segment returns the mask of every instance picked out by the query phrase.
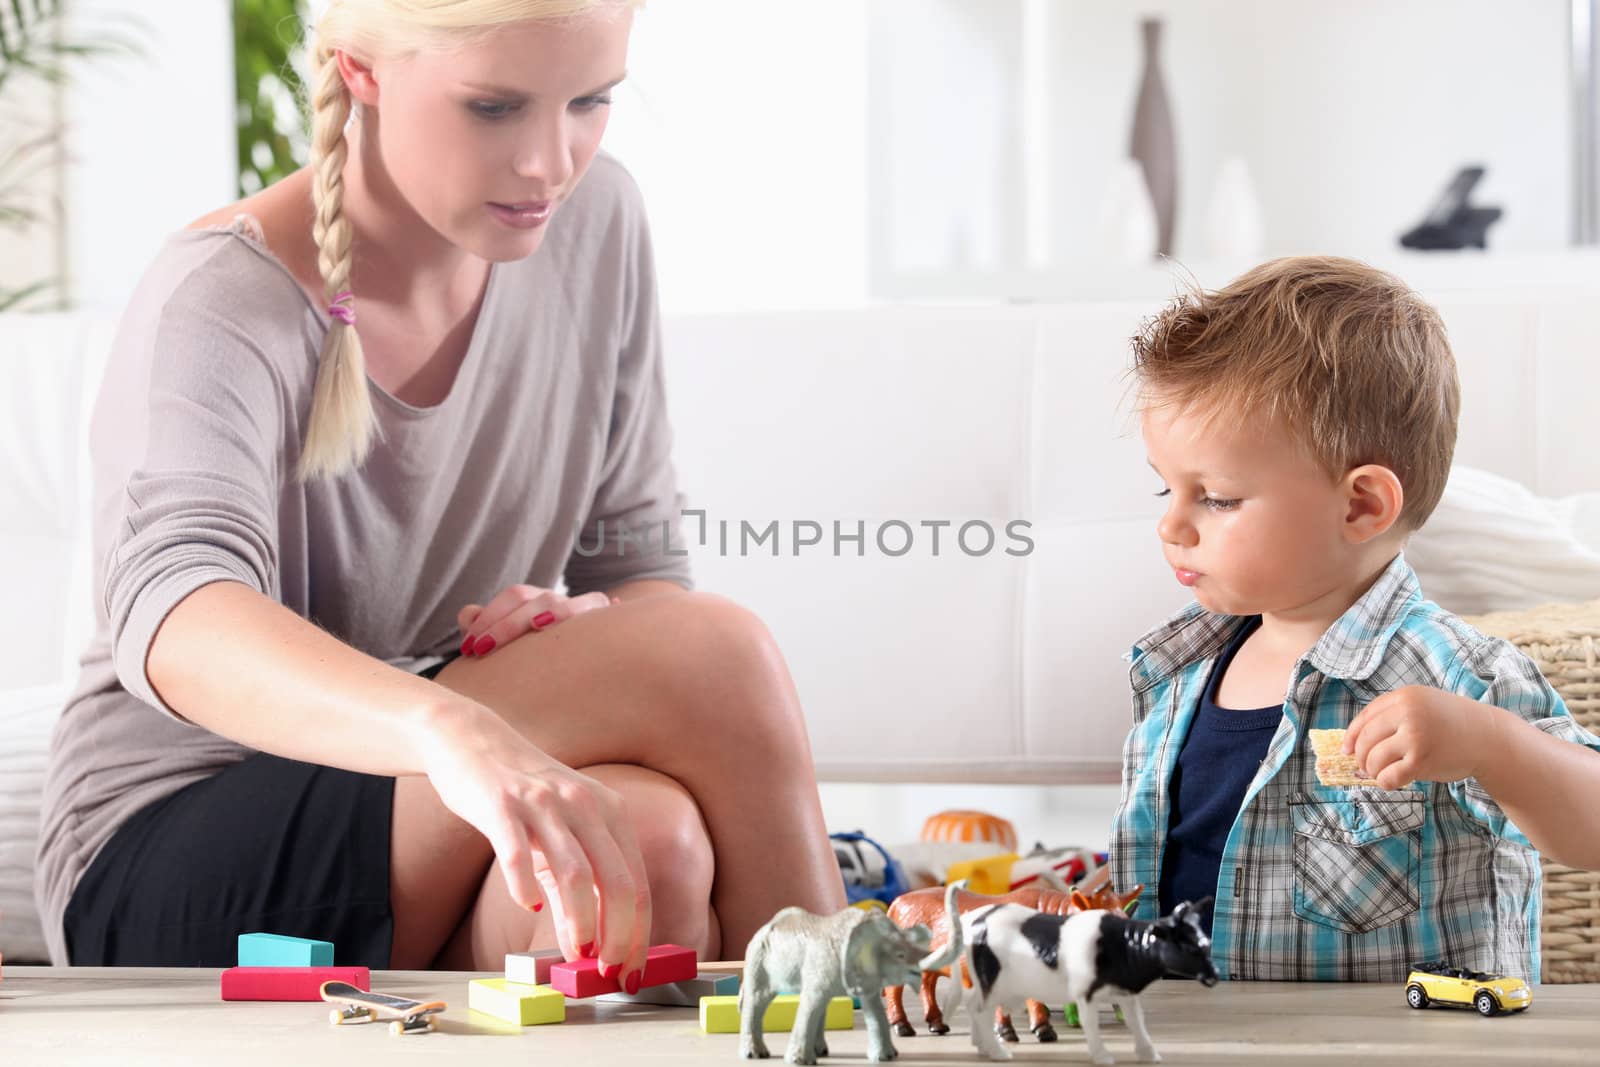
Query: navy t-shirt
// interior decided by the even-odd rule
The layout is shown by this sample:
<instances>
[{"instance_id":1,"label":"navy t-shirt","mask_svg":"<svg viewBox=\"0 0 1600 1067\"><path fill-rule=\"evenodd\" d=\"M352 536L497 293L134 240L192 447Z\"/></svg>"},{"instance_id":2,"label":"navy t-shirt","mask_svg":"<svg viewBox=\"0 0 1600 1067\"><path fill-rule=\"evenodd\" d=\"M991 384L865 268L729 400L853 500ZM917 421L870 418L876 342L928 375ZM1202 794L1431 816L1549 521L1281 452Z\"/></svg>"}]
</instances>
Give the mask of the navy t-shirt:
<instances>
[{"instance_id":1,"label":"navy t-shirt","mask_svg":"<svg viewBox=\"0 0 1600 1067\"><path fill-rule=\"evenodd\" d=\"M1195 901L1215 895L1222 853L1249 786L1257 772L1282 717L1282 704L1260 709L1240 710L1219 708L1215 698L1221 680L1238 649L1261 624L1259 615L1248 621L1226 647L1212 671L1170 781L1171 810L1159 888L1160 914L1168 914L1183 900ZM1212 908L1204 909L1202 925L1209 936Z\"/></svg>"}]
</instances>

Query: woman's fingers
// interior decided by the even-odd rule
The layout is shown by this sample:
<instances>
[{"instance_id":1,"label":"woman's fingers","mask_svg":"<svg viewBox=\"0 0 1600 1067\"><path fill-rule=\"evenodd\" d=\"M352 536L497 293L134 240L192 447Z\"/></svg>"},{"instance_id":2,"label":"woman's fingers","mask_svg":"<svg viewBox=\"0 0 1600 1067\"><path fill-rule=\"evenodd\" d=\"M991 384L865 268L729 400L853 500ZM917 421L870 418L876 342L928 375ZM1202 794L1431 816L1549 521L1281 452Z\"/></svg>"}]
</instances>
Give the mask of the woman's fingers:
<instances>
[{"instance_id":1,"label":"woman's fingers","mask_svg":"<svg viewBox=\"0 0 1600 1067\"><path fill-rule=\"evenodd\" d=\"M461 650L463 655L485 655L527 631L526 624L519 621L538 614L560 599L560 594L534 586L518 585L509 587L490 601L465 628Z\"/></svg>"},{"instance_id":2,"label":"woman's fingers","mask_svg":"<svg viewBox=\"0 0 1600 1067\"><path fill-rule=\"evenodd\" d=\"M566 916L554 874L548 867L540 865L536 876L550 906L550 916L553 930L556 936L558 949L565 960L574 960L580 958L577 947L571 940L571 928Z\"/></svg>"},{"instance_id":3,"label":"woman's fingers","mask_svg":"<svg viewBox=\"0 0 1600 1067\"><path fill-rule=\"evenodd\" d=\"M638 861L639 851L626 819L618 816L623 804L618 796L596 785L599 817L590 822L586 819L580 834L594 873L599 900L600 934L598 953L602 976L627 979L636 971L642 970L649 926L648 884L644 879L642 862ZM641 915L641 893L646 901Z\"/></svg>"},{"instance_id":4,"label":"woman's fingers","mask_svg":"<svg viewBox=\"0 0 1600 1067\"><path fill-rule=\"evenodd\" d=\"M496 826L488 828L486 833L504 875L511 898L522 907L538 911L542 906L538 875L532 845L519 819L509 818L500 821Z\"/></svg>"},{"instance_id":5,"label":"woman's fingers","mask_svg":"<svg viewBox=\"0 0 1600 1067\"><path fill-rule=\"evenodd\" d=\"M565 605L569 610L567 617L610 606L620 602L611 597L606 592L596 591L565 599Z\"/></svg>"},{"instance_id":6,"label":"woman's fingers","mask_svg":"<svg viewBox=\"0 0 1600 1067\"><path fill-rule=\"evenodd\" d=\"M571 598L549 591L542 591L528 598L497 618L492 615L493 605L483 611L469 630L462 646L467 654L482 656L526 634L542 632L576 615L610 606L611 601L606 593L594 592Z\"/></svg>"},{"instance_id":7,"label":"woman's fingers","mask_svg":"<svg viewBox=\"0 0 1600 1067\"><path fill-rule=\"evenodd\" d=\"M565 929L564 955L574 948L579 956L593 956L599 961L601 974L637 988L647 953L651 918L648 888L642 857L619 795L580 774L534 817L538 841L551 843L542 849L540 883L561 902L555 915L559 939Z\"/></svg>"},{"instance_id":8,"label":"woman's fingers","mask_svg":"<svg viewBox=\"0 0 1600 1067\"><path fill-rule=\"evenodd\" d=\"M593 956L597 939L597 923L594 872L564 813L554 807L532 812L538 877L552 906L552 915L563 953L570 959Z\"/></svg>"},{"instance_id":9,"label":"woman's fingers","mask_svg":"<svg viewBox=\"0 0 1600 1067\"><path fill-rule=\"evenodd\" d=\"M510 643L514 640L531 632L536 633L554 624L562 607L562 597L553 593L547 593L530 599L492 624L479 639L473 654L481 656Z\"/></svg>"},{"instance_id":10,"label":"woman's fingers","mask_svg":"<svg viewBox=\"0 0 1600 1067\"><path fill-rule=\"evenodd\" d=\"M617 886L614 897L607 897L602 891L602 917L606 915L608 909L624 908L630 910L633 917L632 944L628 947L621 974L624 987L628 992L637 992L649 948L653 917L646 864L623 803L619 797L609 812L608 826L626 865L632 891L630 900L626 886Z\"/></svg>"},{"instance_id":11,"label":"woman's fingers","mask_svg":"<svg viewBox=\"0 0 1600 1067\"><path fill-rule=\"evenodd\" d=\"M627 977L642 970L650 925L648 889L642 858L620 796L597 781L560 764L512 733L512 744L494 736L493 726L508 730L502 720L490 716L489 727L444 737L457 743L429 747L426 774L446 806L478 829L490 841L512 900L535 911L547 902L563 954L569 959L603 956L608 974Z\"/></svg>"}]
</instances>

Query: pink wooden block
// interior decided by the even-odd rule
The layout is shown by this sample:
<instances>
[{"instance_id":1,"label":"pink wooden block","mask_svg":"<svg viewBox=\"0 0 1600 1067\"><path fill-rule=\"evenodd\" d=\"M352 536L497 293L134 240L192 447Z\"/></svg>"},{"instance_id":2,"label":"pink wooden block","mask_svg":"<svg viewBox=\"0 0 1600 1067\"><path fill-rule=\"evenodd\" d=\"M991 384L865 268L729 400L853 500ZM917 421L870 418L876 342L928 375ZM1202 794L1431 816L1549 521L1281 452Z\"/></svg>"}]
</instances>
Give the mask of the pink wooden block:
<instances>
[{"instance_id":1,"label":"pink wooden block","mask_svg":"<svg viewBox=\"0 0 1600 1067\"><path fill-rule=\"evenodd\" d=\"M550 970L550 985L567 996L579 999L621 991L620 979L625 975L618 974L608 979L601 976L597 958L553 964ZM664 944L649 948L640 988L693 979L698 972L697 959L693 950L678 945Z\"/></svg>"},{"instance_id":2,"label":"pink wooden block","mask_svg":"<svg viewBox=\"0 0 1600 1067\"><path fill-rule=\"evenodd\" d=\"M221 999L225 1001L319 1001L322 983L333 981L346 982L364 991L370 990L369 968L365 967L333 966L291 967L259 967L243 966L223 970L220 981Z\"/></svg>"}]
</instances>

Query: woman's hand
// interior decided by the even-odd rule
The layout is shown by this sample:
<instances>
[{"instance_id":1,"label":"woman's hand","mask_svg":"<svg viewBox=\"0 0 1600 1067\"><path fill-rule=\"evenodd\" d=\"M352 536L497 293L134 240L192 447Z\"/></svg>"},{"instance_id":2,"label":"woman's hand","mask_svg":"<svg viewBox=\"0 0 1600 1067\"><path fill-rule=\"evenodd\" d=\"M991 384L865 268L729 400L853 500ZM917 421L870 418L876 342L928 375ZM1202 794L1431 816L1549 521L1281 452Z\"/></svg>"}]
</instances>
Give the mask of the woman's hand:
<instances>
[{"instance_id":1,"label":"woman's hand","mask_svg":"<svg viewBox=\"0 0 1600 1067\"><path fill-rule=\"evenodd\" d=\"M593 592L571 598L548 589L520 584L507 587L485 605L467 604L458 613L458 625L465 634L460 653L465 656L483 656L519 637L531 632L537 633L580 613L610 606L618 601L603 592Z\"/></svg>"},{"instance_id":2,"label":"woman's hand","mask_svg":"<svg viewBox=\"0 0 1600 1067\"><path fill-rule=\"evenodd\" d=\"M567 960L597 955L603 976L620 975L625 988L636 989L645 963L652 916L648 881L641 852L618 793L564 765L534 746L485 706L470 702L443 710L432 720L422 744L425 772L444 805L483 834L491 844L513 900L534 911L549 900L558 943Z\"/></svg>"}]
</instances>

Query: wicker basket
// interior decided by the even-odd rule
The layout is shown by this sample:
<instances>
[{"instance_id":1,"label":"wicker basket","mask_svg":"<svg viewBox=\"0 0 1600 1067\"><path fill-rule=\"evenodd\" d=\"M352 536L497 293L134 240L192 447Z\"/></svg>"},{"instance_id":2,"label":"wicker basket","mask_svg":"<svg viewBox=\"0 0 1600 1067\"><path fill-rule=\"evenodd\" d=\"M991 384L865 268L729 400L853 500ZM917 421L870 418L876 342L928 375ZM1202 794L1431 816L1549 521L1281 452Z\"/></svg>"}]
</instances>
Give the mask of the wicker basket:
<instances>
[{"instance_id":1,"label":"wicker basket","mask_svg":"<svg viewBox=\"0 0 1600 1067\"><path fill-rule=\"evenodd\" d=\"M1523 611L1495 613L1467 620L1485 633L1505 638L1534 660L1554 688L1561 694L1574 718L1593 733L1600 734L1600 600L1579 604L1548 605ZM1549 983L1600 983L1600 872L1580 871L1545 860L1543 864L1542 981Z\"/></svg>"}]
</instances>

